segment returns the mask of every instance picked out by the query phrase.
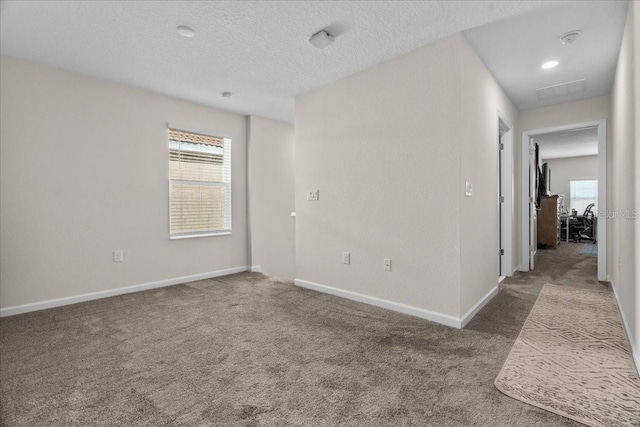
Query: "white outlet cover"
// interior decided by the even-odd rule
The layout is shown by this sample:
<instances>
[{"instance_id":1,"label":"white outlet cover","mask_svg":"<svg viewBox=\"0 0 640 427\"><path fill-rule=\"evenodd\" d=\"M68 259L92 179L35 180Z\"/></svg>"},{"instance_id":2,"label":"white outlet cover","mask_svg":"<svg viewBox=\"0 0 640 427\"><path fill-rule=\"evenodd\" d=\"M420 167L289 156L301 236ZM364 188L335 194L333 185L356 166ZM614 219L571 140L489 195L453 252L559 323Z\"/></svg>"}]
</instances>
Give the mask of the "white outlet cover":
<instances>
[{"instance_id":1,"label":"white outlet cover","mask_svg":"<svg viewBox=\"0 0 640 427\"><path fill-rule=\"evenodd\" d=\"M471 182L470 181L466 181L465 194L466 196L471 197L472 195L473 186Z\"/></svg>"}]
</instances>

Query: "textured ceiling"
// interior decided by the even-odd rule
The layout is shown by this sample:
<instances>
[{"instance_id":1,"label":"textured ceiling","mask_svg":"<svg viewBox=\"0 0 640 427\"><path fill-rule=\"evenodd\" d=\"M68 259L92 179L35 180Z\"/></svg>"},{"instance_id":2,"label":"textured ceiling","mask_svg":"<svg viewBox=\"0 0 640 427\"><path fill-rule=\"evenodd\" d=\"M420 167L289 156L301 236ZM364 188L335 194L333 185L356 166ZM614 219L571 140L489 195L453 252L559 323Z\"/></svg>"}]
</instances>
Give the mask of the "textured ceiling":
<instances>
[{"instance_id":1,"label":"textured ceiling","mask_svg":"<svg viewBox=\"0 0 640 427\"><path fill-rule=\"evenodd\" d=\"M539 145L540 151L540 159L547 160L561 158L594 155L598 155L598 144L597 127L589 128L535 135L532 140Z\"/></svg>"},{"instance_id":2,"label":"textured ceiling","mask_svg":"<svg viewBox=\"0 0 640 427\"><path fill-rule=\"evenodd\" d=\"M496 79L519 110L535 108L609 94L612 85L626 14L628 1L578 1L559 4L551 8L465 31L464 34ZM535 89L557 85L586 78L586 91L559 90L560 96L539 100ZM564 33L578 29L583 32L573 44L563 45L559 39ZM558 60L559 66L545 71L539 67L548 60Z\"/></svg>"},{"instance_id":3,"label":"textured ceiling","mask_svg":"<svg viewBox=\"0 0 640 427\"><path fill-rule=\"evenodd\" d=\"M464 30L528 12L558 8L557 4L541 1L415 1L345 2L321 1L287 2L218 1L214 2L144 1L3 1L0 5L0 53L70 71L113 81L244 114L252 114L288 122L293 122L293 96L326 84L433 41ZM321 51L308 43L308 37L327 26L336 37L336 42ZM191 39L180 37L174 29L183 24L195 28L196 36ZM235 94L230 100L220 96L224 90ZM537 66L537 57L532 59Z\"/></svg>"}]
</instances>

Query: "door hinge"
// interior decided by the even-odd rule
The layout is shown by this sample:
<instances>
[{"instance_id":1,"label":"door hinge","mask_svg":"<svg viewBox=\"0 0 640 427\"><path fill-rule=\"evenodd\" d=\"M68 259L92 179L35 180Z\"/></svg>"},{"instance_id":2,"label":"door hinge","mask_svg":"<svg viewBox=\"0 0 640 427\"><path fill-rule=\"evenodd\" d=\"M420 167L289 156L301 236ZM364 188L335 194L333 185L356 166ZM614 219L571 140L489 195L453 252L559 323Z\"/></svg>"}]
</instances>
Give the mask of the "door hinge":
<instances>
[{"instance_id":1,"label":"door hinge","mask_svg":"<svg viewBox=\"0 0 640 427\"><path fill-rule=\"evenodd\" d=\"M500 249L500 254L501 256L504 255L504 249Z\"/></svg>"},{"instance_id":2,"label":"door hinge","mask_svg":"<svg viewBox=\"0 0 640 427\"><path fill-rule=\"evenodd\" d=\"M504 203L505 199L504 200L504 196L500 196L500 203Z\"/></svg>"},{"instance_id":3,"label":"door hinge","mask_svg":"<svg viewBox=\"0 0 640 427\"><path fill-rule=\"evenodd\" d=\"M504 145L503 143L499 143L499 150L504 150Z\"/></svg>"}]
</instances>

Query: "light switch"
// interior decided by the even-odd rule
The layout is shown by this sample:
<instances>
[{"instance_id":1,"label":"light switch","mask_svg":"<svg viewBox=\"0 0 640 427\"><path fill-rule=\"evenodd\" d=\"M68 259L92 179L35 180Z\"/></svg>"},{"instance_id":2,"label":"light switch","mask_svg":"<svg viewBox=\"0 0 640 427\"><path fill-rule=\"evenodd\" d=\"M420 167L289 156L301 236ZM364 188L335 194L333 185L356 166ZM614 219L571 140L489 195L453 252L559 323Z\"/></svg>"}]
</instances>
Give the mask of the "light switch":
<instances>
[{"instance_id":1,"label":"light switch","mask_svg":"<svg viewBox=\"0 0 640 427\"><path fill-rule=\"evenodd\" d=\"M472 184L470 181L466 181L465 194L467 197L471 197L472 196L472 192L473 188Z\"/></svg>"}]
</instances>

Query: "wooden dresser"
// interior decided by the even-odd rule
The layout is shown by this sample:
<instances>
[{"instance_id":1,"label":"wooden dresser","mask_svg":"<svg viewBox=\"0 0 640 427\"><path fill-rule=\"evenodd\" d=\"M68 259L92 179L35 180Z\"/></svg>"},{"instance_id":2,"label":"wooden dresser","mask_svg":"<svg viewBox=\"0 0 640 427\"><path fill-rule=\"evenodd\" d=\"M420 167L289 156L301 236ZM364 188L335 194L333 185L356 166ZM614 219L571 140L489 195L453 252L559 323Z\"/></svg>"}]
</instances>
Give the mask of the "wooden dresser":
<instances>
[{"instance_id":1,"label":"wooden dresser","mask_svg":"<svg viewBox=\"0 0 640 427\"><path fill-rule=\"evenodd\" d=\"M537 224L537 232L538 248L556 248L560 242L560 205L558 195L554 196L544 197L541 200L541 206L538 213Z\"/></svg>"}]
</instances>

